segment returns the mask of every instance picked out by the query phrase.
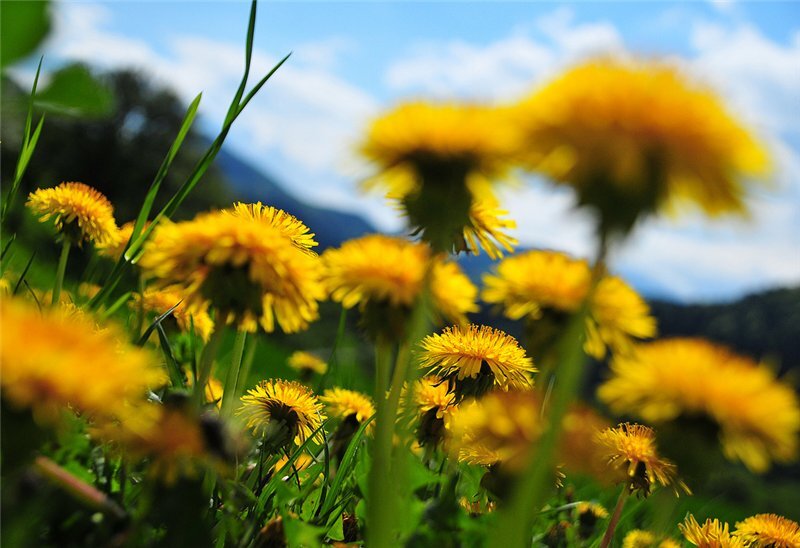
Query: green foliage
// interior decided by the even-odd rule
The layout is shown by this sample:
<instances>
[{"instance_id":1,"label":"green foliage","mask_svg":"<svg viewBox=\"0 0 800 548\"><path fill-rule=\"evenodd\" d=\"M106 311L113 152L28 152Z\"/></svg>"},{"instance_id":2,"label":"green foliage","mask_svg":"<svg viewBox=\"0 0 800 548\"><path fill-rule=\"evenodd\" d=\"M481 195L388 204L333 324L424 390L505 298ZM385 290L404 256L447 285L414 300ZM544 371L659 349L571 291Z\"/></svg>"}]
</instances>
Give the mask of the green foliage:
<instances>
[{"instance_id":1,"label":"green foliage","mask_svg":"<svg viewBox=\"0 0 800 548\"><path fill-rule=\"evenodd\" d=\"M51 27L50 8L50 2L43 0L32 1L8 0L0 3L0 66L2 70L16 61L20 60L33 53L49 32Z\"/></svg>"},{"instance_id":2,"label":"green foliage","mask_svg":"<svg viewBox=\"0 0 800 548\"><path fill-rule=\"evenodd\" d=\"M109 88L95 78L87 67L81 64L70 64L52 74L47 86L36 95L34 104L36 108L45 112L80 117L85 119L90 118L104 117L110 115L114 108L114 96Z\"/></svg>"}]
</instances>

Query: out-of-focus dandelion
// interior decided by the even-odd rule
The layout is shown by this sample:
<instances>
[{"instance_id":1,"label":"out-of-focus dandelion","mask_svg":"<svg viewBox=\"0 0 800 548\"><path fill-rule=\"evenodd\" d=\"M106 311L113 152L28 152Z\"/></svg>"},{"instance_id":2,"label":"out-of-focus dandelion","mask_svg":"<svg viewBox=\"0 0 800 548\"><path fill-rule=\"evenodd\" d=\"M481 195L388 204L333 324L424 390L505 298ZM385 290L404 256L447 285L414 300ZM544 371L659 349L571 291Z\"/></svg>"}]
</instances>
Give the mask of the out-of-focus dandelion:
<instances>
[{"instance_id":1,"label":"out-of-focus dandelion","mask_svg":"<svg viewBox=\"0 0 800 548\"><path fill-rule=\"evenodd\" d=\"M388 190L388 197L400 201L412 227L438 252L464 248L465 231L491 236L491 232L483 231L488 219L484 211L472 210L474 202L489 198L489 208L494 206L486 188L487 182L507 177L511 165L510 160L517 147L515 127L505 121L499 110L472 104L438 104L415 102L401 105L373 121L360 148L361 154L374 163L379 171L374 180L382 183ZM491 225L497 230L504 228L497 220L499 211L494 211ZM493 243L486 250L493 254L500 251ZM484 212L483 223L474 223Z\"/></svg>"},{"instance_id":2,"label":"out-of-focus dandelion","mask_svg":"<svg viewBox=\"0 0 800 548\"><path fill-rule=\"evenodd\" d=\"M655 318L651 316L649 307L645 300L622 279L615 276L606 276L600 280L592 297L586 322L587 328L587 338L584 348L587 354L598 359L605 358L608 349L615 354L629 354L636 339L647 339L655 336L657 331Z\"/></svg>"},{"instance_id":3,"label":"out-of-focus dandelion","mask_svg":"<svg viewBox=\"0 0 800 548\"><path fill-rule=\"evenodd\" d=\"M543 87L519 104L516 117L523 133L522 159L532 169L575 188L581 204L595 208L600 214L601 232L627 232L639 217L679 202L693 202L709 215L746 212L744 178L766 174L768 163L765 152L752 135L727 111L718 97L667 63L603 59L588 62L571 69Z\"/></svg>"},{"instance_id":4,"label":"out-of-focus dandelion","mask_svg":"<svg viewBox=\"0 0 800 548\"><path fill-rule=\"evenodd\" d=\"M455 409L455 395L449 391L447 383L437 376L430 375L416 381L413 392L413 401L408 402L408 390L403 393L403 403L404 407L411 409L418 420L416 433L417 441L422 447L430 446L436 447L443 441L446 427Z\"/></svg>"},{"instance_id":5,"label":"out-of-focus dandelion","mask_svg":"<svg viewBox=\"0 0 800 548\"><path fill-rule=\"evenodd\" d=\"M632 355L615 357L611 365L612 377L598 389L598 397L616 413L636 416L656 424L683 418L707 418L718 426L723 452L727 458L741 461L754 471L762 472L768 469L771 461L790 462L797 456L800 427L800 403L792 387L776 380L774 372L765 365L759 365L749 358L737 355L727 348L699 339L677 338L641 344Z\"/></svg>"},{"instance_id":6,"label":"out-of-focus dandelion","mask_svg":"<svg viewBox=\"0 0 800 548\"><path fill-rule=\"evenodd\" d=\"M606 451L596 438L598 434L611 426L610 422L596 411L584 404L576 403L569 408L562 422L562 431L556 453L556 460L563 465L567 474L572 473L586 474L603 484L607 484L610 478L607 472Z\"/></svg>"},{"instance_id":7,"label":"out-of-focus dandelion","mask_svg":"<svg viewBox=\"0 0 800 548\"><path fill-rule=\"evenodd\" d=\"M119 260L133 233L135 222L126 222L116 231L116 235L97 246L98 253L103 256L113 260Z\"/></svg>"},{"instance_id":8,"label":"out-of-focus dandelion","mask_svg":"<svg viewBox=\"0 0 800 548\"><path fill-rule=\"evenodd\" d=\"M608 518L609 514L605 507L597 503L591 502L581 502L575 508L575 513L577 520L579 538L587 539L594 534L597 524L602 520Z\"/></svg>"},{"instance_id":9,"label":"out-of-focus dandelion","mask_svg":"<svg viewBox=\"0 0 800 548\"><path fill-rule=\"evenodd\" d=\"M746 545L741 539L731 534L728 524L715 519L707 519L701 526L691 514L678 527L686 540L693 545L702 548L744 548Z\"/></svg>"},{"instance_id":10,"label":"out-of-focus dandelion","mask_svg":"<svg viewBox=\"0 0 800 548\"><path fill-rule=\"evenodd\" d=\"M174 307L172 315L178 328L181 332L187 333L193 330L203 341L207 341L214 329L214 323L209 314L207 306L199 305L192 307L187 306L183 299L180 286L173 286L162 288L146 288L142 294L135 294L131 307L140 307L146 312L162 314Z\"/></svg>"},{"instance_id":11,"label":"out-of-focus dandelion","mask_svg":"<svg viewBox=\"0 0 800 548\"><path fill-rule=\"evenodd\" d=\"M432 257L430 249L427 245L416 243L400 238L381 235L369 235L345 242L340 248L327 250L322 257L324 265L323 281L332 299L346 308L351 308L358 305L362 316L362 325L374 335L383 334L391 339L402 338L408 318L414 304L421 296L424 288L427 269L431 266L430 284L434 308L439 315L448 321L465 324L467 313L477 311L477 289L456 264Z\"/></svg>"},{"instance_id":12,"label":"out-of-focus dandelion","mask_svg":"<svg viewBox=\"0 0 800 548\"><path fill-rule=\"evenodd\" d=\"M312 249L319 245L314 239L315 235L305 224L294 216L280 209L257 202L252 204L238 202L234 204L232 208L225 211L236 217L255 221L276 228L293 242L295 246L305 252L314 254Z\"/></svg>"},{"instance_id":13,"label":"out-of-focus dandelion","mask_svg":"<svg viewBox=\"0 0 800 548\"><path fill-rule=\"evenodd\" d=\"M470 325L464 328L456 326L445 328L442 333L429 335L420 343L423 349L419 358L419 366L442 378L448 385L448 391L454 393L458 403L465 397L479 397L495 387L503 390L528 388L533 384L529 376L536 371L532 359L525 355L525 351L514 338L499 330L486 326Z\"/></svg>"},{"instance_id":14,"label":"out-of-focus dandelion","mask_svg":"<svg viewBox=\"0 0 800 548\"><path fill-rule=\"evenodd\" d=\"M364 423L375 415L376 410L371 398L359 392L341 388L333 388L325 391L319 400L324 403L328 416L340 420L339 424L332 436L331 453L341 462L345 452L355 434ZM374 420L366 426L368 434L373 434L375 429L375 422Z\"/></svg>"},{"instance_id":15,"label":"out-of-focus dandelion","mask_svg":"<svg viewBox=\"0 0 800 548\"><path fill-rule=\"evenodd\" d=\"M681 544L671 538L661 538L649 531L636 529L628 532L625 536L622 543L622 548L681 548Z\"/></svg>"},{"instance_id":16,"label":"out-of-focus dandelion","mask_svg":"<svg viewBox=\"0 0 800 548\"><path fill-rule=\"evenodd\" d=\"M775 514L758 514L736 523L736 528L733 535L742 540L747 546L757 548L795 548L800 547L800 526L797 522Z\"/></svg>"},{"instance_id":17,"label":"out-of-focus dandelion","mask_svg":"<svg viewBox=\"0 0 800 548\"><path fill-rule=\"evenodd\" d=\"M194 220L178 223L165 222L158 227L140 262L147 276L157 279L160 286L180 285L187 306L212 304L227 323L237 323L240 330L255 332L258 323L268 332L273 332L276 322L284 332L294 332L304 329L318 317L318 301L325 295L319 281L320 265L317 257L300 249L286 233L257 216L249 218L244 214L234 214L228 210L198 215Z\"/></svg>"},{"instance_id":18,"label":"out-of-focus dandelion","mask_svg":"<svg viewBox=\"0 0 800 548\"><path fill-rule=\"evenodd\" d=\"M302 444L318 430L325 418L322 404L310 389L299 383L280 380L266 380L261 382L253 389L248 390L247 394L241 398L243 404L236 413L246 420L246 426L254 431L271 450L287 447L293 443ZM315 441L322 441L322 435L316 434Z\"/></svg>"},{"instance_id":19,"label":"out-of-focus dandelion","mask_svg":"<svg viewBox=\"0 0 800 548\"><path fill-rule=\"evenodd\" d=\"M0 381L4 403L14 408L31 410L36 421L42 424L54 424L66 410L75 410L90 418L120 419L136 415L139 404L144 402L147 391L163 385L167 377L155 356L146 350L126 343L127 337L109 324L100 330L91 318L83 314L57 309L42 313L30 304L11 298L4 298L1 305L2 309L0 328Z\"/></svg>"},{"instance_id":20,"label":"out-of-focus dandelion","mask_svg":"<svg viewBox=\"0 0 800 548\"><path fill-rule=\"evenodd\" d=\"M328 366L326 362L314 354L304 351L294 351L289 357L287 361L289 367L298 372L303 380L307 381L312 374L323 375L328 371Z\"/></svg>"}]
</instances>

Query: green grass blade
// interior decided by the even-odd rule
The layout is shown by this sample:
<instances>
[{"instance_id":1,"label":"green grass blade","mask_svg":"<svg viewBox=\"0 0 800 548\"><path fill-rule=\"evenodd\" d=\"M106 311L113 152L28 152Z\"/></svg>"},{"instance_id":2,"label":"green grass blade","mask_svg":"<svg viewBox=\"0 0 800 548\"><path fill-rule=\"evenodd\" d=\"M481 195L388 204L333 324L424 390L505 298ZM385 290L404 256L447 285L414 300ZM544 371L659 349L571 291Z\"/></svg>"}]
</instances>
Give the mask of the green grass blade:
<instances>
[{"instance_id":1,"label":"green grass blade","mask_svg":"<svg viewBox=\"0 0 800 548\"><path fill-rule=\"evenodd\" d=\"M143 346L147 341L152 333L161 323L165 319L171 315L176 308L180 305L182 301L180 301L177 303L168 310L156 318L145 331L137 342L136 344L139 346Z\"/></svg>"},{"instance_id":2,"label":"green grass blade","mask_svg":"<svg viewBox=\"0 0 800 548\"><path fill-rule=\"evenodd\" d=\"M356 462L355 458L368 425L376 418L373 416L364 422L355 433L347 449L337 470L336 476L329 492L321 509L318 513L319 516L327 516L334 507L334 504L347 478L349 478Z\"/></svg>"},{"instance_id":3,"label":"green grass blade","mask_svg":"<svg viewBox=\"0 0 800 548\"><path fill-rule=\"evenodd\" d=\"M127 292L119 297L106 311L101 314L101 319L105 320L111 316L129 300L131 296L132 292Z\"/></svg>"},{"instance_id":4,"label":"green grass blade","mask_svg":"<svg viewBox=\"0 0 800 548\"><path fill-rule=\"evenodd\" d=\"M185 385L183 375L172 350L171 345L161 323L157 323L157 329L161 348L166 360L167 368L171 383L173 387L185 388Z\"/></svg>"},{"instance_id":5,"label":"green grass blade","mask_svg":"<svg viewBox=\"0 0 800 548\"><path fill-rule=\"evenodd\" d=\"M21 286L31 266L35 256L36 252L34 251L31 255L20 277L13 290L12 295L16 295L20 286Z\"/></svg>"}]
</instances>

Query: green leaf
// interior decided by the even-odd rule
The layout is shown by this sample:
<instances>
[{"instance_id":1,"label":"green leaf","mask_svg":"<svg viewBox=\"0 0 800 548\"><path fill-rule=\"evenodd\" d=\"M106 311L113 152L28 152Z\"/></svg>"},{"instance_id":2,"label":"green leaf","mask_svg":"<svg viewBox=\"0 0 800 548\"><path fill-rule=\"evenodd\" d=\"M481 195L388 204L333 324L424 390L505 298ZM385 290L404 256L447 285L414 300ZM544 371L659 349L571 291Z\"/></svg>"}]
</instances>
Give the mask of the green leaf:
<instances>
[{"instance_id":1,"label":"green leaf","mask_svg":"<svg viewBox=\"0 0 800 548\"><path fill-rule=\"evenodd\" d=\"M50 30L51 24L48 1L12 1L4 0L0 5L0 67L5 68L32 53L43 40Z\"/></svg>"},{"instance_id":2,"label":"green leaf","mask_svg":"<svg viewBox=\"0 0 800 548\"><path fill-rule=\"evenodd\" d=\"M107 116L114 110L114 95L107 87L94 77L88 68L82 64L71 64L61 69L52 75L49 85L36 96L35 105L38 109L63 115L95 118Z\"/></svg>"}]
</instances>

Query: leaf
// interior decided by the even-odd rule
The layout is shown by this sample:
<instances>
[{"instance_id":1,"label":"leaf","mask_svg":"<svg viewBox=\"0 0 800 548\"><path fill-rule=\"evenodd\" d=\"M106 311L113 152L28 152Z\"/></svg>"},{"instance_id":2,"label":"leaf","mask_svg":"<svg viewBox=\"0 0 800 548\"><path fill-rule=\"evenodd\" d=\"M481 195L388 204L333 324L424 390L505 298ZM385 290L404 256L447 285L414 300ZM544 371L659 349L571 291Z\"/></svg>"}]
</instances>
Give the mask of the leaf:
<instances>
[{"instance_id":1,"label":"leaf","mask_svg":"<svg viewBox=\"0 0 800 548\"><path fill-rule=\"evenodd\" d=\"M35 105L38 109L62 115L95 118L107 116L114 110L114 95L106 86L93 76L87 66L77 63L66 66L52 75L50 82L36 97Z\"/></svg>"},{"instance_id":2,"label":"leaf","mask_svg":"<svg viewBox=\"0 0 800 548\"><path fill-rule=\"evenodd\" d=\"M51 22L49 10L50 3L46 1L3 1L0 5L0 66L3 70L15 62L33 53L49 32L51 27Z\"/></svg>"}]
</instances>

